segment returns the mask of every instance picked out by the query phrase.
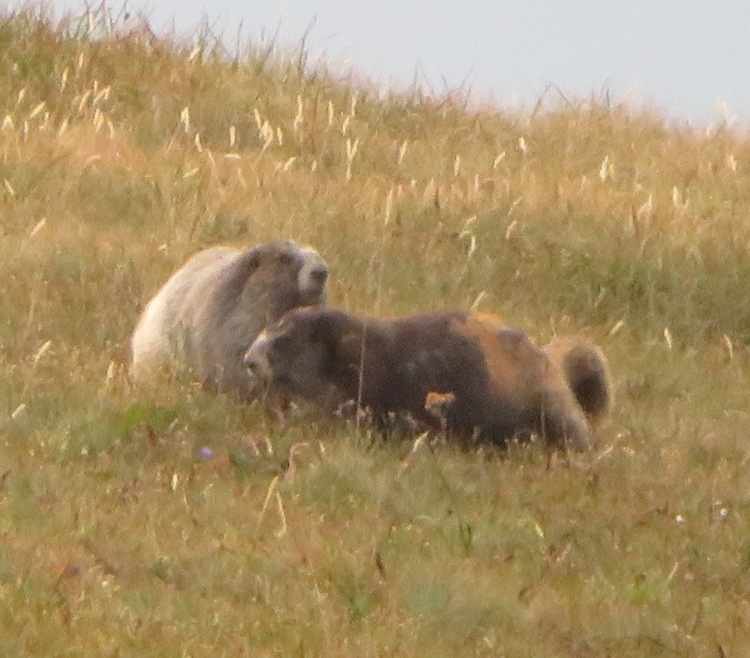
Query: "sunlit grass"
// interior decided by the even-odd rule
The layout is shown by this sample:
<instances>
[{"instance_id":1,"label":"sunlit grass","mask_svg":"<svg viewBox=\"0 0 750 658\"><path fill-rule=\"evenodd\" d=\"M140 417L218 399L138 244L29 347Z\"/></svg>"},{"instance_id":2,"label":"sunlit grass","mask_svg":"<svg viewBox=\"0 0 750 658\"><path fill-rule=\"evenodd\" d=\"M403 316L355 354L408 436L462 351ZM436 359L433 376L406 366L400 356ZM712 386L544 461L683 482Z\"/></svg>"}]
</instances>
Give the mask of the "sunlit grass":
<instances>
[{"instance_id":1,"label":"sunlit grass","mask_svg":"<svg viewBox=\"0 0 750 658\"><path fill-rule=\"evenodd\" d=\"M535 110L469 109L461 94L435 98L418 89L384 96L261 44L236 57L207 33L184 45L153 36L144 26L129 31L107 10L56 23L34 7L0 17L0 346L0 643L6 655L331 655L740 656L750 651L750 477L748 471L750 296L750 138L730 125L694 128L604 97L571 101L543 99ZM316 245L331 266L330 302L354 312L385 315L459 306L494 311L541 339L580 332L600 343L612 362L617 401L590 454L550 460L536 445L469 449L429 441L383 440L368 427L296 406L286 417L207 394L182 377L136 392L127 377L128 339L142 306L175 267L198 248L215 243L251 244L282 236Z\"/></svg>"}]
</instances>

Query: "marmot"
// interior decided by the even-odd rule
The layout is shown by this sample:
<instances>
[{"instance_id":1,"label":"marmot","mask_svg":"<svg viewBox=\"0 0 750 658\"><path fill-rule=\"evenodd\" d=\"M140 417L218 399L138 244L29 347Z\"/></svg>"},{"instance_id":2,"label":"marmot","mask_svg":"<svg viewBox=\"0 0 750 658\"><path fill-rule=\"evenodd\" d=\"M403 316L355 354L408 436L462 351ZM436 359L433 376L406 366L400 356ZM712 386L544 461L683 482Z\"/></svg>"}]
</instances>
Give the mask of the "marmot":
<instances>
[{"instance_id":1,"label":"marmot","mask_svg":"<svg viewBox=\"0 0 750 658\"><path fill-rule=\"evenodd\" d=\"M261 333L246 353L243 361L254 376L288 394L333 404L351 398L370 410L377 421L392 412L405 413L428 427L447 430L449 434L469 435L501 445L514 438L536 434L552 449L568 447L583 451L591 446L591 423L608 409L611 397L607 366L600 350L577 343L568 359L562 351L553 351L552 357L535 345L526 333L506 326L498 317L484 313L436 312L389 320L359 318L330 308L294 309ZM585 372L578 373L579 362L586 366ZM435 406L440 407L440 419L435 415Z\"/></svg>"},{"instance_id":2,"label":"marmot","mask_svg":"<svg viewBox=\"0 0 750 658\"><path fill-rule=\"evenodd\" d=\"M235 393L245 400L255 396L254 381L242 363L243 354L263 328L294 307L318 304L324 301L328 267L316 249L289 241L274 241L242 251L227 247L216 247L199 252L175 272L145 307L132 338L132 357L131 374L136 381L146 380L158 369L180 364L193 370L207 388Z\"/></svg>"}]
</instances>

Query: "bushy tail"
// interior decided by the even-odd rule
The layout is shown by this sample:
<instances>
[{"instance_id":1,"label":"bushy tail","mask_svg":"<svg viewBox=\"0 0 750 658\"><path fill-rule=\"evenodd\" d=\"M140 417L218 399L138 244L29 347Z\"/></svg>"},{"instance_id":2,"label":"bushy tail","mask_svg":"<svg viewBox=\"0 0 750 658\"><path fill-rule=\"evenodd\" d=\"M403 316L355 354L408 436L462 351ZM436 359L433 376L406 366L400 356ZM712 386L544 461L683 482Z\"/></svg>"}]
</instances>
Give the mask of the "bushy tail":
<instances>
[{"instance_id":1,"label":"bushy tail","mask_svg":"<svg viewBox=\"0 0 750 658\"><path fill-rule=\"evenodd\" d=\"M544 349L553 363L560 367L583 412L592 425L601 420L610 410L613 400L612 384L607 359L599 347L591 343L576 338L554 338Z\"/></svg>"}]
</instances>

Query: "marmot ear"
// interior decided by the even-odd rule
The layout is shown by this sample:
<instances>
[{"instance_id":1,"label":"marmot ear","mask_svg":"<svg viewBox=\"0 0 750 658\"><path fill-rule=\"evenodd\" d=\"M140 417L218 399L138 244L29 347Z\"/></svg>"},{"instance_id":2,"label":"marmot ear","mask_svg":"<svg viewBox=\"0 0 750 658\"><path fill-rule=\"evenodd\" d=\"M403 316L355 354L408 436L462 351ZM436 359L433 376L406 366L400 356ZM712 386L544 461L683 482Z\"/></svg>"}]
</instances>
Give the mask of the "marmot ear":
<instances>
[{"instance_id":1,"label":"marmot ear","mask_svg":"<svg viewBox=\"0 0 750 658\"><path fill-rule=\"evenodd\" d=\"M261 258L261 252L260 248L256 247L244 253L240 258L237 269L237 276L243 280L249 279L260 266Z\"/></svg>"}]
</instances>

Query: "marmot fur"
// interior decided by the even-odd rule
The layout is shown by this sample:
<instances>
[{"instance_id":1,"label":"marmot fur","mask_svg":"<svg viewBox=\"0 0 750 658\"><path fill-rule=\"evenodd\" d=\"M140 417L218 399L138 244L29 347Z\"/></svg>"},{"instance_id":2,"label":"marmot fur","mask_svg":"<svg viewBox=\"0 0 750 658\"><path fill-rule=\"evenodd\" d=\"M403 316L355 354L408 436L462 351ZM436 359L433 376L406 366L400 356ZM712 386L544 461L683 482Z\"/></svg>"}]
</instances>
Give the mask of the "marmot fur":
<instances>
[{"instance_id":1,"label":"marmot fur","mask_svg":"<svg viewBox=\"0 0 750 658\"><path fill-rule=\"evenodd\" d=\"M609 411L613 402L613 396L610 373L607 359L599 347L582 338L556 337L545 346L544 350L552 362L561 369L568 383L590 424L597 425Z\"/></svg>"},{"instance_id":2,"label":"marmot fur","mask_svg":"<svg viewBox=\"0 0 750 658\"><path fill-rule=\"evenodd\" d=\"M254 376L289 394L329 403L353 399L381 420L391 412L407 413L420 424L501 444L515 437L539 436L552 448L587 449L591 444L591 422L603 414L610 404L610 387L604 355L596 348L575 344L568 353L554 347L551 354L537 347L524 332L507 327L498 317L483 313L437 312L389 320L363 319L333 309L311 308L290 311L278 323L261 333L245 355L245 363Z\"/></svg>"},{"instance_id":3,"label":"marmot fur","mask_svg":"<svg viewBox=\"0 0 750 658\"><path fill-rule=\"evenodd\" d=\"M242 398L253 398L254 382L241 362L243 354L263 328L294 307L321 303L324 299L328 268L316 250L290 241L274 241L243 251L225 247L216 247L197 253L175 272L145 307L132 338L132 357L131 374L136 381L148 380L156 370L181 364L191 369L206 387L236 393Z\"/></svg>"}]
</instances>

